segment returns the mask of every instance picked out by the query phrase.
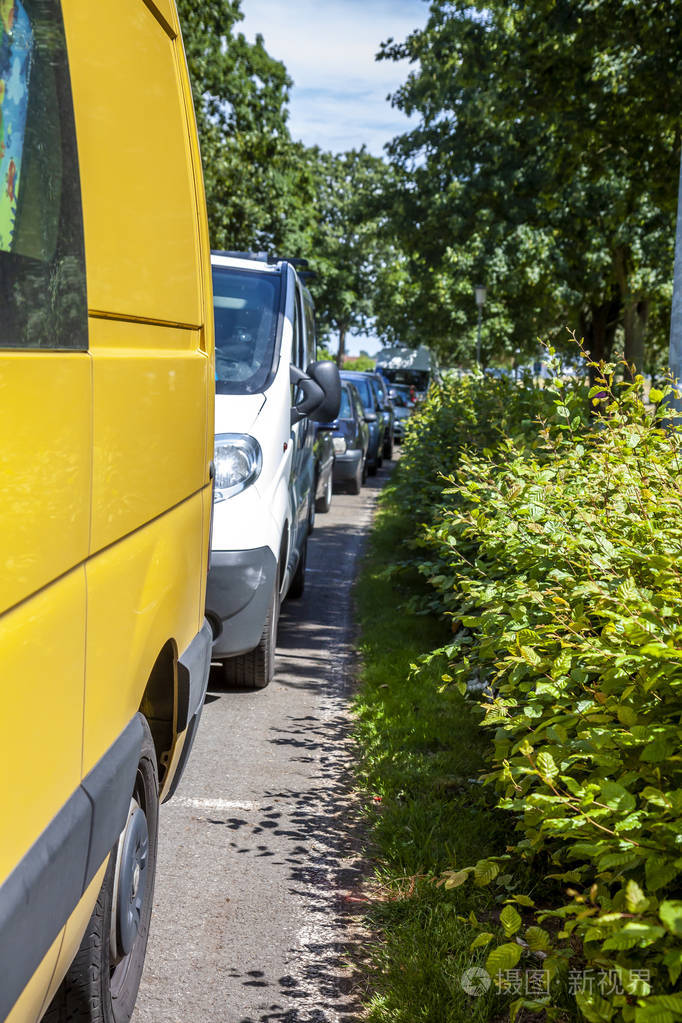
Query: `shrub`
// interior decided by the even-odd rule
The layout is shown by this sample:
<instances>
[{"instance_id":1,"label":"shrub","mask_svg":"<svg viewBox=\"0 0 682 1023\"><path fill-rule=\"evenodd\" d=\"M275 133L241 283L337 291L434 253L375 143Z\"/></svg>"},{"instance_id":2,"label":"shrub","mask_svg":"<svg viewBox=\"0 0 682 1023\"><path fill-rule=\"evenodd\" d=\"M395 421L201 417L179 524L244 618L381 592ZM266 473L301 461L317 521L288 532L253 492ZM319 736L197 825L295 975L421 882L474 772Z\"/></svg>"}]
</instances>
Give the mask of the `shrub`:
<instances>
[{"instance_id":1,"label":"shrub","mask_svg":"<svg viewBox=\"0 0 682 1023\"><path fill-rule=\"evenodd\" d=\"M452 617L454 638L447 650L452 663L444 681L466 691L475 680L484 686L485 725L495 730L488 779L516 824L506 854L449 876L448 885L462 884L469 874L480 883L495 883L510 903L499 918L507 939L488 955L490 973L514 969L523 953L559 979L576 965L612 978L611 989L576 990L577 1002L584 1019L668 1023L682 1018L682 994L675 993L682 970L682 530L679 433L663 431L657 413L643 402L641 378L627 386L614 383L615 367L606 366L590 395L598 413L588 419L580 393L524 387L508 394L499 383L473 382L460 393L434 395L411 425L400 494L416 479L415 509L420 515L421 570L430 578L440 607ZM520 859L536 867L540 896L516 891L515 865ZM439 502L434 496L434 465L446 464L450 478ZM524 1005L552 1010L553 994L515 1001L512 1016ZM471 428L481 431L471 444L460 438ZM534 410L547 420L534 426L528 419ZM421 466L416 467L420 445L429 448Z\"/></svg>"}]
</instances>

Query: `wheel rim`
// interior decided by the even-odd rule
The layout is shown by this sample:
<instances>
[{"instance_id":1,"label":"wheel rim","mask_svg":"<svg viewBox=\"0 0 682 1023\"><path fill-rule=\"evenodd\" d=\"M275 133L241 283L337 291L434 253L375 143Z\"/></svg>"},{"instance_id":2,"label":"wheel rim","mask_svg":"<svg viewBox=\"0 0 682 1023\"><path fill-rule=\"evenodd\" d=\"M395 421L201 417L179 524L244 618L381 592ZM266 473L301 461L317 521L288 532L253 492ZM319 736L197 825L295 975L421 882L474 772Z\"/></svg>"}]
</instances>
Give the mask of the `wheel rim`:
<instances>
[{"instance_id":1,"label":"wheel rim","mask_svg":"<svg viewBox=\"0 0 682 1023\"><path fill-rule=\"evenodd\" d=\"M332 498L332 479L330 474L327 484L326 493L326 503L330 505Z\"/></svg>"},{"instance_id":2,"label":"wheel rim","mask_svg":"<svg viewBox=\"0 0 682 1023\"><path fill-rule=\"evenodd\" d=\"M139 773L135 792L130 805L128 818L117 847L117 860L111 909L110 944L110 987L112 998L116 998L124 988L132 953L137 939L148 885L149 837L147 820L144 808L144 786Z\"/></svg>"},{"instance_id":3,"label":"wheel rim","mask_svg":"<svg viewBox=\"0 0 682 1023\"><path fill-rule=\"evenodd\" d=\"M114 907L116 918L117 953L122 958L130 954L139 930L142 906L146 889L146 881L149 851L149 838L146 817L143 811L134 800L135 805L130 814L123 834L119 852L119 865Z\"/></svg>"}]
</instances>

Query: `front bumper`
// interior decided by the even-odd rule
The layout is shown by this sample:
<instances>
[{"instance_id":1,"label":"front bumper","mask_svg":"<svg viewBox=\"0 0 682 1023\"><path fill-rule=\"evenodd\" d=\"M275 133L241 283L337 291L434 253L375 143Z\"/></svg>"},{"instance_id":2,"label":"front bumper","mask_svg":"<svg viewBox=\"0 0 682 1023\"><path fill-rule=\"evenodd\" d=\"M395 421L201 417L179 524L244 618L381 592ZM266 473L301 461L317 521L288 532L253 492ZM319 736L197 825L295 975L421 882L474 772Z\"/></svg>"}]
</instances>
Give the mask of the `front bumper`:
<instances>
[{"instance_id":1,"label":"front bumper","mask_svg":"<svg viewBox=\"0 0 682 1023\"><path fill-rule=\"evenodd\" d=\"M357 472L358 465L362 459L362 449L351 449L342 454L336 454L333 469L333 482L345 482L353 479Z\"/></svg>"},{"instance_id":2,"label":"front bumper","mask_svg":"<svg viewBox=\"0 0 682 1023\"><path fill-rule=\"evenodd\" d=\"M408 418L409 420L409 415L405 417L396 417L394 424L394 438L403 438L405 434L405 429Z\"/></svg>"},{"instance_id":3,"label":"front bumper","mask_svg":"<svg viewBox=\"0 0 682 1023\"><path fill-rule=\"evenodd\" d=\"M241 551L213 551L207 585L206 614L214 626L214 632L221 631L214 640L212 656L216 659L242 654L254 649L259 643L272 593L277 580L277 560L269 546Z\"/></svg>"}]
</instances>

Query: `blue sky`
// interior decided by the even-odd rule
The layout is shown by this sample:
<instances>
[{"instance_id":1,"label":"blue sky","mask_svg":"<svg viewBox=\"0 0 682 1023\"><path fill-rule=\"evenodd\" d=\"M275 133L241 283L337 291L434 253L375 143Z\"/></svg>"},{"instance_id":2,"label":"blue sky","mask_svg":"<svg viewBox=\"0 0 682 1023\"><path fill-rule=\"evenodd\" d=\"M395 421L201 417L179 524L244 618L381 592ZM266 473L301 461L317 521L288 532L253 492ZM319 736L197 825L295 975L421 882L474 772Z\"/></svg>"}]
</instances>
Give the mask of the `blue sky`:
<instances>
[{"instance_id":1,"label":"blue sky","mask_svg":"<svg viewBox=\"0 0 682 1023\"><path fill-rule=\"evenodd\" d=\"M264 36L266 49L274 57L283 61L295 83L291 95L289 127L294 138L333 151L340 151L366 144L372 153L380 156L384 143L407 127L408 119L385 100L405 79L410 65L374 61L381 42L390 37L401 40L426 21L428 8L424 0L286 0L241 0L245 18L241 28L250 40L259 32Z\"/></svg>"},{"instance_id":2,"label":"blue sky","mask_svg":"<svg viewBox=\"0 0 682 1023\"><path fill-rule=\"evenodd\" d=\"M381 155L386 142L409 127L409 120L386 100L402 83L409 72L409 64L374 60L381 43L390 37L402 41L413 29L425 25L429 5L423 0L257 0L241 0L245 17L239 28L250 40L260 33L270 54L284 63L294 83L291 93L289 126L292 136L306 144L337 152L365 145L374 155ZM349 351L356 353L363 348L373 353L380 346L370 338L349 338Z\"/></svg>"}]
</instances>

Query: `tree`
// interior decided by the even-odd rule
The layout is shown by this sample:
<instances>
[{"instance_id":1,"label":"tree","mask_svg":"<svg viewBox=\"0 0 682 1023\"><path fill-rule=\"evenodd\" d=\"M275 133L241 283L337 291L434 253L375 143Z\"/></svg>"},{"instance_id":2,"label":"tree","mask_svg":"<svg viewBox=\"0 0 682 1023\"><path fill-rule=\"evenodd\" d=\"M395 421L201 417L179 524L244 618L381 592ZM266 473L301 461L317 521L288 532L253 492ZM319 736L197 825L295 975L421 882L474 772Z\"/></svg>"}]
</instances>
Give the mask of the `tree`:
<instances>
[{"instance_id":1,"label":"tree","mask_svg":"<svg viewBox=\"0 0 682 1023\"><path fill-rule=\"evenodd\" d=\"M451 336L459 325L473 332L474 306L470 293L477 277L488 284L491 306L486 308L487 323L500 331L502 347L533 344L538 333L555 332L564 322L579 322L594 356L608 355L618 328L624 331L626 354L641 366L645 333L652 309L668 302L679 145L678 113L682 99L682 11L665 0L643 4L630 0L434 0L428 24L399 45L389 41L382 50L383 59L411 59L417 66L393 101L406 112L420 114L420 126L395 140L390 151L406 185L395 217L397 237L422 280L444 279L449 300L440 307Z\"/></svg>"},{"instance_id":2,"label":"tree","mask_svg":"<svg viewBox=\"0 0 682 1023\"><path fill-rule=\"evenodd\" d=\"M306 148L292 141L286 124L290 79L283 64L272 58L266 51L260 34L252 44L235 27L243 17L239 0L177 0L195 103L201 147L212 247L230 249L268 249L280 252L297 252L308 246L311 233L314 172Z\"/></svg>"},{"instance_id":3,"label":"tree","mask_svg":"<svg viewBox=\"0 0 682 1023\"><path fill-rule=\"evenodd\" d=\"M340 367L343 363L347 335L368 329L373 315L372 296L379 254L377 241L376 202L387 172L385 162L361 149L338 155L314 151L317 163L315 208L317 219L311 246L310 263L317 276L311 283L321 337L327 338L333 333L338 337L337 362Z\"/></svg>"}]
</instances>

